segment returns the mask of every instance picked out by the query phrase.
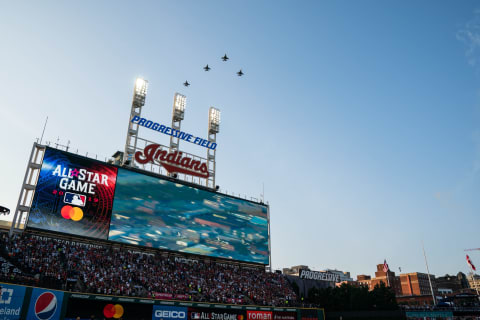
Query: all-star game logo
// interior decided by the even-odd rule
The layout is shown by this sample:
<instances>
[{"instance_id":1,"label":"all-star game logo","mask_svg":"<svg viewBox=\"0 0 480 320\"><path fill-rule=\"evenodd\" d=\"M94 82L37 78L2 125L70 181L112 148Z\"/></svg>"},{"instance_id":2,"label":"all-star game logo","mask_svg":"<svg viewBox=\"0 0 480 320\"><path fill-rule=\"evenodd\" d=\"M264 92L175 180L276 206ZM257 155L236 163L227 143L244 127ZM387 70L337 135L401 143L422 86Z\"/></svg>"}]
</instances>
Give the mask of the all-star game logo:
<instances>
[{"instance_id":1,"label":"all-star game logo","mask_svg":"<svg viewBox=\"0 0 480 320\"><path fill-rule=\"evenodd\" d=\"M79 170L75 168L71 169L71 168L62 167L62 165L57 165L55 169L52 173L53 176L57 176L62 177L60 181L59 187L64 190L68 191L69 190L91 194L95 194L95 190L96 184L100 183L108 187L108 175L95 172L88 171L85 169L81 169Z\"/></svg>"},{"instance_id":2,"label":"all-star game logo","mask_svg":"<svg viewBox=\"0 0 480 320\"><path fill-rule=\"evenodd\" d=\"M85 236L100 239L107 239L112 209L118 169L112 165L63 151L47 147L44 156L27 224L28 227L39 229Z\"/></svg>"},{"instance_id":3,"label":"all-star game logo","mask_svg":"<svg viewBox=\"0 0 480 320\"><path fill-rule=\"evenodd\" d=\"M108 175L90 171L84 169L68 168L59 164L52 173L52 176L61 177L59 184L59 190L53 190L54 194L64 195L63 199L64 205L61 210L61 216L66 219L70 219L74 221L79 221L83 218L84 214L83 210L80 207L86 206L87 196L78 193L66 192L67 191L72 191L84 193L95 196L97 184L101 184L107 187L109 186L108 179ZM89 196L88 201L98 202L98 198L96 197Z\"/></svg>"}]
</instances>

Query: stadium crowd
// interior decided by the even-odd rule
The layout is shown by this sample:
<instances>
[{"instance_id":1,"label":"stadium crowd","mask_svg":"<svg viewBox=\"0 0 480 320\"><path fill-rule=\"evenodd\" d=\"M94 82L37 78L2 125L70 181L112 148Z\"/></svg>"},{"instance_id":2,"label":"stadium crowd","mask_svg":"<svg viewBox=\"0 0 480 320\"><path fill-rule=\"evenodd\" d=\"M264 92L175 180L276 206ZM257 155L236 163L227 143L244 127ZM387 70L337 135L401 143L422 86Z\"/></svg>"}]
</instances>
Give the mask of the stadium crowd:
<instances>
[{"instance_id":1,"label":"stadium crowd","mask_svg":"<svg viewBox=\"0 0 480 320\"><path fill-rule=\"evenodd\" d=\"M5 233L1 233L1 256L19 271L13 276L6 268L2 269L0 280L30 284L52 288L92 293L155 298L166 297L196 301L277 306L296 305L297 297L284 275L266 272L262 269L239 266L239 265L188 259L162 255L160 251L152 253L141 252L108 244L101 245L58 239L30 234L14 235L10 237Z\"/></svg>"}]
</instances>

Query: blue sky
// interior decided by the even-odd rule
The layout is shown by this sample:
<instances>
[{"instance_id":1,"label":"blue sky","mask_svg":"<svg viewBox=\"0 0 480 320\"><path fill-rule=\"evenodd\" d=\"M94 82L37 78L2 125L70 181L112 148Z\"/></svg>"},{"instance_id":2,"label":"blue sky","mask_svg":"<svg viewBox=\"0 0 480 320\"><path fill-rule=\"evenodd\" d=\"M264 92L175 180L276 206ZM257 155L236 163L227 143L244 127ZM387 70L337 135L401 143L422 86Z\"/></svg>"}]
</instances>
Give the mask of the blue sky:
<instances>
[{"instance_id":1,"label":"blue sky","mask_svg":"<svg viewBox=\"0 0 480 320\"><path fill-rule=\"evenodd\" d=\"M71 142L72 150L106 157L123 148L134 81L140 75L151 83L143 115L168 124L175 91L187 95L187 109L182 129L195 135L206 136L208 106L214 106L222 110L221 132L218 136L217 181L222 190L259 198L265 185L265 197L271 205L272 261L275 269L304 263L316 269L335 268L358 274L374 274L375 265L386 259L393 271L426 272L420 242L424 241L432 274L468 272L463 249L479 247L480 173L480 5L473 1L395 1L250 1L234 2L212 1L145 1L140 3L115 1L70 3L48 1L26 3L0 2L0 31L3 39L0 51L0 138L3 154L0 160L0 204L14 209L33 140L41 135L45 116L49 117L45 138L50 141ZM204 148L183 144L182 149L202 155ZM141 133L166 145L168 137L153 136L146 129ZM480 251L470 253L473 261L480 265ZM225 52L232 58L225 64L219 59ZM208 74L201 69L207 63L213 68ZM234 75L241 67L246 75L241 78ZM187 89L181 85L186 79L193 85Z\"/></svg>"}]
</instances>

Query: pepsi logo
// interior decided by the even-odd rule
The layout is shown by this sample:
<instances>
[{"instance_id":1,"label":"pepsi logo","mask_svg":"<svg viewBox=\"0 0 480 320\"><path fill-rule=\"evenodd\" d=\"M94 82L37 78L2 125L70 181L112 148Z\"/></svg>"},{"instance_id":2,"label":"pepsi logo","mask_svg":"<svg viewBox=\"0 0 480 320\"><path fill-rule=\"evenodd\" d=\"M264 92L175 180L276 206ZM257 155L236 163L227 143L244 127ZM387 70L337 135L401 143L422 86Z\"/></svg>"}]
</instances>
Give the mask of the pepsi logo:
<instances>
[{"instance_id":1,"label":"pepsi logo","mask_svg":"<svg viewBox=\"0 0 480 320\"><path fill-rule=\"evenodd\" d=\"M40 320L46 320L50 319L54 315L57 308L57 299L55 295L51 292L43 292L37 299L35 303L34 309L36 317Z\"/></svg>"}]
</instances>

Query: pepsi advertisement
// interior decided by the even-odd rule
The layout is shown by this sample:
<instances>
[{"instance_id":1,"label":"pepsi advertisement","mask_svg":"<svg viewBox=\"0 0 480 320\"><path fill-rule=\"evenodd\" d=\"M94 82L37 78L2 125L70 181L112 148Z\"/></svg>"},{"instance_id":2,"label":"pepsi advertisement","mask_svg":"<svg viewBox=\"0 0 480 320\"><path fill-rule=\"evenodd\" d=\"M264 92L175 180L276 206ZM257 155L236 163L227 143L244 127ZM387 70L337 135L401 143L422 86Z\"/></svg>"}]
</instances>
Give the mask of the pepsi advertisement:
<instances>
[{"instance_id":1,"label":"pepsi advertisement","mask_svg":"<svg viewBox=\"0 0 480 320\"><path fill-rule=\"evenodd\" d=\"M26 288L22 286L11 285L0 283L1 288L0 305L0 320L16 320L20 319L22 306L24 299Z\"/></svg>"},{"instance_id":2,"label":"pepsi advertisement","mask_svg":"<svg viewBox=\"0 0 480 320\"><path fill-rule=\"evenodd\" d=\"M268 206L208 191L119 168L110 228L108 239L112 241L182 252L261 264L269 264Z\"/></svg>"},{"instance_id":3,"label":"pepsi advertisement","mask_svg":"<svg viewBox=\"0 0 480 320\"><path fill-rule=\"evenodd\" d=\"M116 167L106 165L98 161L92 160L54 149L47 148L44 157L28 220L27 227L59 232L100 239L107 239L113 202L117 171Z\"/></svg>"},{"instance_id":4,"label":"pepsi advertisement","mask_svg":"<svg viewBox=\"0 0 480 320\"><path fill-rule=\"evenodd\" d=\"M42 289L38 288L33 288L32 294L29 307L27 316L27 320L59 320L62 307L63 297L63 292L59 291Z\"/></svg>"}]
</instances>

